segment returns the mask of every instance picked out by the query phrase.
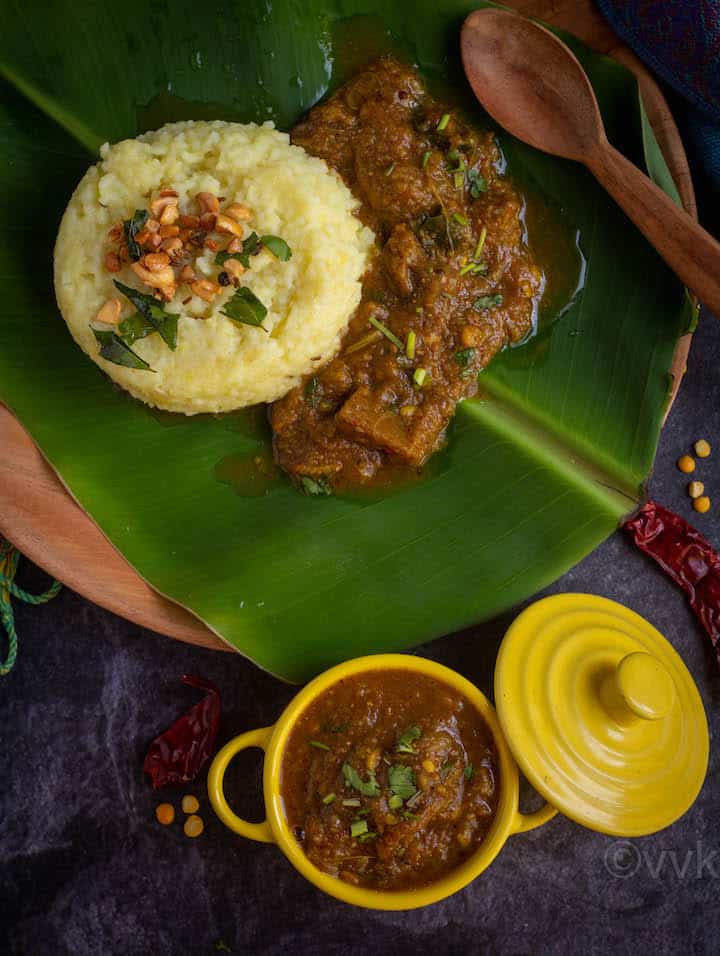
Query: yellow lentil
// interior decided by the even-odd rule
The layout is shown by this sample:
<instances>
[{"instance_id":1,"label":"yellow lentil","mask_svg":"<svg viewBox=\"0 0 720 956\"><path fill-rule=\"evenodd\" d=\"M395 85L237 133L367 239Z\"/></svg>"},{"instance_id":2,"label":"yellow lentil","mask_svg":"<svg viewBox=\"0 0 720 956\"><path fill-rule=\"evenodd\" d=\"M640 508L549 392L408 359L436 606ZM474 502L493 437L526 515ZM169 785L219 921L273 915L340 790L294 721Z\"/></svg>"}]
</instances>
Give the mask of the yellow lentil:
<instances>
[{"instance_id":1,"label":"yellow lentil","mask_svg":"<svg viewBox=\"0 0 720 956\"><path fill-rule=\"evenodd\" d=\"M174 807L168 803L161 803L156 808L155 814L156 814L157 821L163 825L170 825L174 821L175 815Z\"/></svg>"},{"instance_id":2,"label":"yellow lentil","mask_svg":"<svg viewBox=\"0 0 720 956\"><path fill-rule=\"evenodd\" d=\"M695 480L688 483L688 494L692 499L696 499L703 495L704 491L704 483L700 481Z\"/></svg>"},{"instance_id":3,"label":"yellow lentil","mask_svg":"<svg viewBox=\"0 0 720 956\"><path fill-rule=\"evenodd\" d=\"M200 836L204 829L204 823L201 817L193 814L186 819L183 829L186 836L193 838Z\"/></svg>"},{"instance_id":4,"label":"yellow lentil","mask_svg":"<svg viewBox=\"0 0 720 956\"><path fill-rule=\"evenodd\" d=\"M182 811L187 814L195 814L199 808L199 801L193 794L186 794L182 799Z\"/></svg>"},{"instance_id":5,"label":"yellow lentil","mask_svg":"<svg viewBox=\"0 0 720 956\"><path fill-rule=\"evenodd\" d=\"M682 455L677 462L677 466L680 471L687 474L692 473L696 467L694 459L688 455Z\"/></svg>"}]
</instances>

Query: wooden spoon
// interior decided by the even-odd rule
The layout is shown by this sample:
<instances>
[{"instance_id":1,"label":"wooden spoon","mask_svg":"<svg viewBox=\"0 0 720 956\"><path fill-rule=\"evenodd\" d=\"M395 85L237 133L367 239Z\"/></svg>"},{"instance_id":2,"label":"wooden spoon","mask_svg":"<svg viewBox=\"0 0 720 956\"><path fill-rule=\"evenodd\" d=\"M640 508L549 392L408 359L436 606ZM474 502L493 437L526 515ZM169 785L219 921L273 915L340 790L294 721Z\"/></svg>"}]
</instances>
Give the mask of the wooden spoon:
<instances>
[{"instance_id":1,"label":"wooden spoon","mask_svg":"<svg viewBox=\"0 0 720 956\"><path fill-rule=\"evenodd\" d=\"M484 108L503 127L519 139L547 153L578 161L587 167L688 288L716 314L720 317L720 244L646 176L608 142L595 95L581 64L565 45L545 28L511 11L490 8L472 13L466 20L461 31L461 52L465 72L473 91Z\"/></svg>"}]
</instances>

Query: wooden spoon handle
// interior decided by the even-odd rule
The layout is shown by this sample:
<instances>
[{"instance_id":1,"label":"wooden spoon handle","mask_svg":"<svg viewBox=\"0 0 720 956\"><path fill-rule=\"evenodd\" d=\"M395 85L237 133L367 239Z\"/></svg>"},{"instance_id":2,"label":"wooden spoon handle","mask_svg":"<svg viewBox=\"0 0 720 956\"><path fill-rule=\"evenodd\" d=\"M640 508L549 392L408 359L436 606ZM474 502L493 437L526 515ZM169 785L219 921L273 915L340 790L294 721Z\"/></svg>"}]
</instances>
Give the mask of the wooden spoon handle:
<instances>
[{"instance_id":1,"label":"wooden spoon handle","mask_svg":"<svg viewBox=\"0 0 720 956\"><path fill-rule=\"evenodd\" d=\"M642 172L605 139L593 151L585 162L589 169L682 281L716 316L720 316L720 244Z\"/></svg>"}]
</instances>

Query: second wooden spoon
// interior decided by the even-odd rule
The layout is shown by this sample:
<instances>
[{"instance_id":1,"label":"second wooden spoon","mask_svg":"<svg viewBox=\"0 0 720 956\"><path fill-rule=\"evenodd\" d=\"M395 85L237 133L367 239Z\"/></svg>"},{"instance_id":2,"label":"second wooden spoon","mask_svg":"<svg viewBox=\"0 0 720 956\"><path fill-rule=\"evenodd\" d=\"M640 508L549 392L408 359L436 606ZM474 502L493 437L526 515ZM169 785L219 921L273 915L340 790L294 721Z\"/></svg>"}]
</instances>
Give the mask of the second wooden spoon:
<instances>
[{"instance_id":1,"label":"second wooden spoon","mask_svg":"<svg viewBox=\"0 0 720 956\"><path fill-rule=\"evenodd\" d=\"M462 26L461 51L464 68L473 91L487 112L504 128L523 141L547 153L583 162L678 276L716 315L720 316L720 244L608 142L595 95L582 66L565 44L543 27L515 13L491 8L473 12Z\"/></svg>"}]
</instances>

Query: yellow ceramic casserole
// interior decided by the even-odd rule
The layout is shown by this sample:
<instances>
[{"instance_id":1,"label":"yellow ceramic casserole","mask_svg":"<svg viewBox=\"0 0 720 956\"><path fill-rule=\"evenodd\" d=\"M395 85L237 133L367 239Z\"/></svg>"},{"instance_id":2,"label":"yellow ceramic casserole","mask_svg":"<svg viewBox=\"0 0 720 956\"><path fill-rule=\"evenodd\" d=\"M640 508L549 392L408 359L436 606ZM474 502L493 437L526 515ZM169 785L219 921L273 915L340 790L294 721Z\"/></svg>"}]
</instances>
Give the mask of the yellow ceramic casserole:
<instances>
[{"instance_id":1,"label":"yellow ceramic casserole","mask_svg":"<svg viewBox=\"0 0 720 956\"><path fill-rule=\"evenodd\" d=\"M704 780L708 759L708 729L702 702L689 672L667 641L643 618L613 601L591 595L573 594L549 597L527 608L510 627L499 653L494 689L500 716L483 693L463 676L433 661L409 655L385 654L354 659L324 672L299 692L273 726L252 730L231 740L215 757L208 776L209 799L221 820L233 831L250 839L277 844L298 871L324 892L349 903L367 908L398 910L422 907L458 892L487 868L511 835L528 831L550 820L559 811L586 826L619 836L639 836L669 825L692 805ZM352 885L320 870L306 857L286 821L280 787L284 750L298 717L338 680L377 670L406 670L433 678L463 695L478 711L495 738L500 795L493 822L482 843L466 861L434 883L409 890L383 891ZM263 786L267 820L256 824L239 818L229 807L223 789L224 774L236 753L254 746L265 751ZM548 803L532 814L519 811L519 762L524 773Z\"/></svg>"},{"instance_id":2,"label":"yellow ceramic casserole","mask_svg":"<svg viewBox=\"0 0 720 956\"><path fill-rule=\"evenodd\" d=\"M431 660L403 654L385 654L354 659L326 671L310 683L294 698L274 725L245 733L231 740L215 757L208 776L208 789L211 802L220 819L234 832L251 839L276 843L299 872L326 893L353 905L386 910L400 910L420 907L440 900L460 890L479 875L494 859L509 836L535 828L552 818L558 811L546 805L536 813L525 815L518 810L519 779L518 769L503 735L494 709L486 697L473 684L457 673ZM354 886L327 874L310 862L297 842L286 821L280 791L280 773L285 747L295 722L306 708L334 683L344 678L377 669L407 670L426 675L446 684L463 695L479 712L492 732L496 745L500 790L497 810L489 832L473 855L443 878L427 886L406 891L380 891ZM243 820L230 809L223 792L223 779L229 763L237 753L249 747L259 747L265 751L263 786L267 820L257 824Z\"/></svg>"}]
</instances>

